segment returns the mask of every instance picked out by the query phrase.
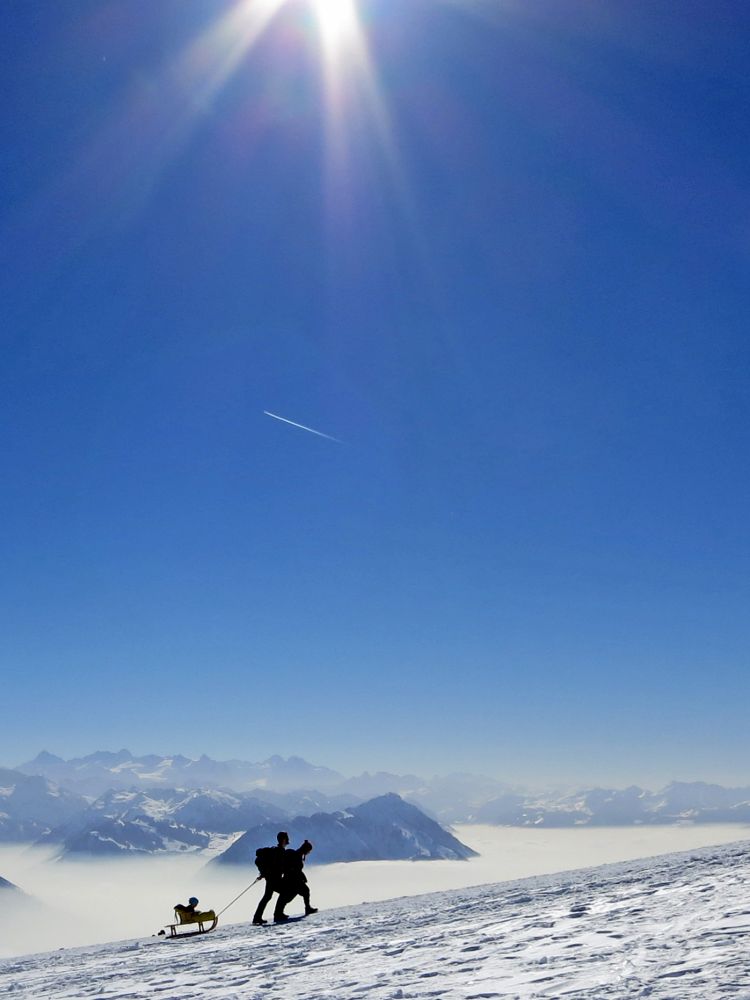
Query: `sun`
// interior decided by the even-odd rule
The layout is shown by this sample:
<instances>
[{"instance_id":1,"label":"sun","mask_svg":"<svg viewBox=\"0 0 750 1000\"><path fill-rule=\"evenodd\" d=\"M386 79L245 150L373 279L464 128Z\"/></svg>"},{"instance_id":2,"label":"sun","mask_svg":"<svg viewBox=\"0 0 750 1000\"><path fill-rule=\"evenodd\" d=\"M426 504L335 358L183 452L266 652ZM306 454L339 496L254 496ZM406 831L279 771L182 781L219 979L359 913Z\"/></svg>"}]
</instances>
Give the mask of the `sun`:
<instances>
[{"instance_id":1,"label":"sun","mask_svg":"<svg viewBox=\"0 0 750 1000\"><path fill-rule=\"evenodd\" d=\"M358 22L355 0L309 0L317 21L323 48L329 57L339 52L355 39Z\"/></svg>"},{"instance_id":2,"label":"sun","mask_svg":"<svg viewBox=\"0 0 750 1000\"><path fill-rule=\"evenodd\" d=\"M214 99L248 59L259 43L270 34L274 21L286 18L287 32L279 37L300 39L315 49L319 68L310 87L321 85L321 102L327 165L332 178L331 189L338 192L340 176L348 175L354 130L349 125L366 121L382 146L386 159L394 173L398 173L398 153L394 142L387 108L370 50L360 8L363 0L230 0L223 12L188 44L170 68L168 78L180 81L187 95L183 118L172 131L180 135L186 134L199 109L210 107ZM289 64L285 47L279 44L275 71L281 76L295 69Z\"/></svg>"}]
</instances>

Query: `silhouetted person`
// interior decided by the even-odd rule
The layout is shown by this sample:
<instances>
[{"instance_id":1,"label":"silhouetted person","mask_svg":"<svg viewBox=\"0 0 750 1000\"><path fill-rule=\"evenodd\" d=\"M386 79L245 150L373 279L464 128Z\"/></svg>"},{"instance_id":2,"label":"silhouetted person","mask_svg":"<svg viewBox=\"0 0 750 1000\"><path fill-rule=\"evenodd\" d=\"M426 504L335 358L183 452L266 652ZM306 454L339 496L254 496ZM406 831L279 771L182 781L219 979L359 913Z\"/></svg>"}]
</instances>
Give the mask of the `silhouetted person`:
<instances>
[{"instance_id":1,"label":"silhouetted person","mask_svg":"<svg viewBox=\"0 0 750 1000\"><path fill-rule=\"evenodd\" d=\"M289 918L284 912L286 905L298 895L302 897L305 907L305 916L319 911L310 905L310 893L306 877L303 870L305 859L312 849L313 845L306 839L298 849L286 851L284 857L285 865L281 891L274 912L274 922L283 922Z\"/></svg>"},{"instance_id":2,"label":"silhouetted person","mask_svg":"<svg viewBox=\"0 0 750 1000\"><path fill-rule=\"evenodd\" d=\"M285 859L289 838L286 832L282 831L277 834L277 847L263 849L263 868L260 869L259 851L256 857L256 861L259 865L260 875L265 881L265 891L258 905L253 918L253 924L260 925L267 923L263 918L263 913L273 894L278 892L281 899L282 884L285 868Z\"/></svg>"}]
</instances>

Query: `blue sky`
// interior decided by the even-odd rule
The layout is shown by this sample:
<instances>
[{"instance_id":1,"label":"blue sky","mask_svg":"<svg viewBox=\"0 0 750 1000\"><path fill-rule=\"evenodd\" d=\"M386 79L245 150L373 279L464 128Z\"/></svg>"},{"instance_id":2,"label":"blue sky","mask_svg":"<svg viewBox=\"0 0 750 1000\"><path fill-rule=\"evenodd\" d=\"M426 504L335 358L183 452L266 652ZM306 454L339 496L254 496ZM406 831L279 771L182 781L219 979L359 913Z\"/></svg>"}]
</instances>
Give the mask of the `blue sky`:
<instances>
[{"instance_id":1,"label":"blue sky","mask_svg":"<svg viewBox=\"0 0 750 1000\"><path fill-rule=\"evenodd\" d=\"M44 747L65 757L102 748L254 758L293 753L342 770L481 771L516 781L665 781L673 777L748 783L750 405L748 401L750 216L748 88L750 17L741 4L484 0L362 0L336 25L314 0L287 0L258 31L264 1L6 0L2 42L0 282L4 315L0 372L0 663L3 679L2 761L16 764ZM334 442L267 417L266 410L338 438Z\"/></svg>"}]
</instances>

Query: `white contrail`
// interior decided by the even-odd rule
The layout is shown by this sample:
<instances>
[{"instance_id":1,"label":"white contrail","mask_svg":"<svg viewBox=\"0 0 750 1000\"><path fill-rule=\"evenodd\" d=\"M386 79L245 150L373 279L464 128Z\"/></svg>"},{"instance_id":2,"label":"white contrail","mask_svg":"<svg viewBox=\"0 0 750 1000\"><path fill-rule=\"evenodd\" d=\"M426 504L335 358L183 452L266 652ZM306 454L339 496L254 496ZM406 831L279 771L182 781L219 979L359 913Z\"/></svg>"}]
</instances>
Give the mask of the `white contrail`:
<instances>
[{"instance_id":1,"label":"white contrail","mask_svg":"<svg viewBox=\"0 0 750 1000\"><path fill-rule=\"evenodd\" d=\"M264 410L263 413L268 416L293 426L299 428L337 443L343 443L341 440L334 437L314 429L287 419L273 413Z\"/></svg>"}]
</instances>

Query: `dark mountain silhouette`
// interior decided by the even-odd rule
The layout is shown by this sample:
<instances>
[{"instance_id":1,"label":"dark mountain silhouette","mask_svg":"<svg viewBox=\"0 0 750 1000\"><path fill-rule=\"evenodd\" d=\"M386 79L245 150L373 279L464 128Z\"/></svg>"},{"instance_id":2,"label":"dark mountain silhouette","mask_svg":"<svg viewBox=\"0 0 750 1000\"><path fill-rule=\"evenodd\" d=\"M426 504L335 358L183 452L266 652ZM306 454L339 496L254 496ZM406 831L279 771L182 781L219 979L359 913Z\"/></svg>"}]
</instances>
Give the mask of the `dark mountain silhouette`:
<instances>
[{"instance_id":1,"label":"dark mountain silhouette","mask_svg":"<svg viewBox=\"0 0 750 1000\"><path fill-rule=\"evenodd\" d=\"M405 802L396 794L386 794L345 811L315 814L309 817L298 817L285 823L294 847L307 838L313 842L314 848L308 863L320 863L367 860L413 860L443 858L464 859L476 854L415 806ZM254 864L256 848L276 842L277 825L263 824L247 832L212 863L217 864Z\"/></svg>"}]
</instances>

